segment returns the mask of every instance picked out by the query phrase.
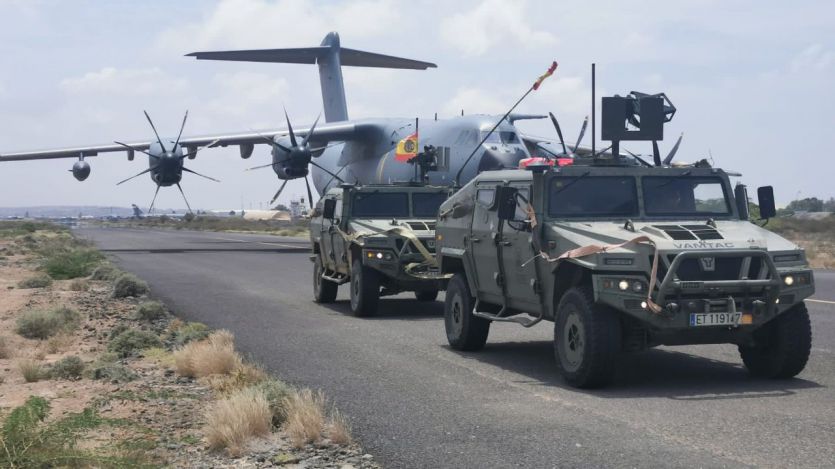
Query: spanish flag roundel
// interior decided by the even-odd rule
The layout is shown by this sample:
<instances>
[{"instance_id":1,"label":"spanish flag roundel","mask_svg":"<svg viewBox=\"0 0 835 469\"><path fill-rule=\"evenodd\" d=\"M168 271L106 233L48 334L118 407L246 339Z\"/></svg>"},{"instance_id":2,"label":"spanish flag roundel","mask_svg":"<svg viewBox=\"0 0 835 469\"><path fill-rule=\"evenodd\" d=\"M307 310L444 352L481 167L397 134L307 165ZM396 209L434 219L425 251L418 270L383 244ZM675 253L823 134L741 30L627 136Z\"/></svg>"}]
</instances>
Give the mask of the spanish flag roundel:
<instances>
[{"instance_id":1,"label":"spanish flag roundel","mask_svg":"<svg viewBox=\"0 0 835 469\"><path fill-rule=\"evenodd\" d=\"M396 147L395 154L395 160L402 162L407 162L418 154L418 134L415 132L399 141Z\"/></svg>"}]
</instances>

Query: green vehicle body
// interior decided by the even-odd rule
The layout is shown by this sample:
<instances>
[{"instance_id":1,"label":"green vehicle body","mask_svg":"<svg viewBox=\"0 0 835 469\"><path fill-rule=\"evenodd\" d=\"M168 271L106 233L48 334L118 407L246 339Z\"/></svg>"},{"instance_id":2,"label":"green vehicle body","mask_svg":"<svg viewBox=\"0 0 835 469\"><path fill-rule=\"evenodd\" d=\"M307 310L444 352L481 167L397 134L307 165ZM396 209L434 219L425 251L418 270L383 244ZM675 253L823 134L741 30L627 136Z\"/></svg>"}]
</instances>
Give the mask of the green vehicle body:
<instances>
[{"instance_id":1,"label":"green vehicle body","mask_svg":"<svg viewBox=\"0 0 835 469\"><path fill-rule=\"evenodd\" d=\"M814 279L801 247L749 221L743 187L734 189L726 172L708 167L648 167L633 165L587 165L487 172L478 175L442 205L437 226L437 256L442 273L461 275L473 300L472 313L477 321L515 321L527 326L540 320L559 321L561 302L569 291L588 292L590 307L612 317L613 339L617 352L634 351L659 345L732 343L746 350L778 347L771 337L782 332L763 331L781 315L801 309L808 323L803 300L814 293ZM664 213L664 200L645 200L645 191L664 192L670 184L711 192L717 199L682 201L678 192L673 207L700 207L686 213ZM599 199L625 214L589 213L570 207L572 200L594 186L605 189L589 194L586 200ZM503 223L499 218L500 196L503 187L516 188L523 197L515 197L515 214ZM591 387L608 383L612 369L589 378L562 372L574 385ZM592 249L592 254L555 260L563 253L592 245L609 246L608 250ZM558 366L564 371L559 349L563 331L555 331ZM622 193L634 193L634 200L623 206L615 199ZM800 370L805 364L809 346L800 343ZM723 325L699 327L694 322L720 319ZM772 372L754 373L776 377L791 374L787 368ZM658 254L656 282L650 287L656 250ZM525 209L528 203L535 215L536 225ZM575 184L572 197L562 196ZM454 345L447 317L448 339ZM474 346L460 348L478 349L483 342ZM723 324L732 316L734 324ZM723 316L701 313L729 313Z\"/></svg>"},{"instance_id":2,"label":"green vehicle body","mask_svg":"<svg viewBox=\"0 0 835 469\"><path fill-rule=\"evenodd\" d=\"M359 316L376 314L376 298L406 291L414 291L419 299L433 301L439 290L445 289L446 280L438 274L434 259L435 227L437 207L449 194L449 188L412 184L345 186L327 191L314 209L310 224L310 237L313 253L311 260L321 266L320 272L314 272L314 287L318 278L330 283L329 288L345 283L352 283L352 301L354 293L352 277L355 273L355 262L359 263L366 274L363 281L371 280L377 284L366 289L368 296L377 295L364 308L352 302L352 311ZM391 195L399 201L408 200L407 205L394 207L387 195ZM332 219L327 217L326 204L334 204ZM416 238L427 251L423 254L412 239ZM364 203L361 213L354 213L361 209L359 203Z\"/></svg>"}]
</instances>

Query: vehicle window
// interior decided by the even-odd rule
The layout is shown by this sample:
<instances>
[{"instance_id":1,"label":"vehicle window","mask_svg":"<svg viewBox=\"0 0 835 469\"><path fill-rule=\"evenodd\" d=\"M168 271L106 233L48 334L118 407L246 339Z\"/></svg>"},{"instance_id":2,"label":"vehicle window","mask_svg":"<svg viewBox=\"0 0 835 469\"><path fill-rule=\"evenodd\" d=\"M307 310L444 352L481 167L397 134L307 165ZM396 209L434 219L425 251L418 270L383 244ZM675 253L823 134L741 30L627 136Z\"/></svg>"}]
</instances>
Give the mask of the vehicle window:
<instances>
[{"instance_id":1,"label":"vehicle window","mask_svg":"<svg viewBox=\"0 0 835 469\"><path fill-rule=\"evenodd\" d=\"M440 205L447 199L447 193L443 192L436 193L412 193L412 213L414 217L423 218L435 218L438 214Z\"/></svg>"},{"instance_id":2,"label":"vehicle window","mask_svg":"<svg viewBox=\"0 0 835 469\"><path fill-rule=\"evenodd\" d=\"M485 143L519 143L519 141L516 133L512 131L497 131L499 130L493 132L488 135L487 131L482 131L481 138L484 139L486 135Z\"/></svg>"},{"instance_id":3,"label":"vehicle window","mask_svg":"<svg viewBox=\"0 0 835 469\"><path fill-rule=\"evenodd\" d=\"M549 192L549 215L555 217L589 217L604 216L629 217L638 215L638 204L635 177L603 176L587 177L589 173L575 177L557 177L553 179Z\"/></svg>"},{"instance_id":4,"label":"vehicle window","mask_svg":"<svg viewBox=\"0 0 835 469\"><path fill-rule=\"evenodd\" d=\"M343 210L343 203L341 198L337 198L336 201L334 212L334 218L336 219L340 219L342 218Z\"/></svg>"},{"instance_id":5,"label":"vehicle window","mask_svg":"<svg viewBox=\"0 0 835 469\"><path fill-rule=\"evenodd\" d=\"M490 207L493 205L495 193L495 189L478 189L477 194L477 201L481 204Z\"/></svg>"},{"instance_id":6,"label":"vehicle window","mask_svg":"<svg viewBox=\"0 0 835 469\"><path fill-rule=\"evenodd\" d=\"M730 214L729 201L721 178L707 177L674 176L670 177L653 177L642 178L645 211L649 215L678 216L699 215L726 215Z\"/></svg>"},{"instance_id":7,"label":"vehicle window","mask_svg":"<svg viewBox=\"0 0 835 469\"><path fill-rule=\"evenodd\" d=\"M408 194L404 192L371 192L369 193L357 193L354 198L352 210L352 216L362 218L385 218L394 217L405 218L409 217L409 207Z\"/></svg>"}]
</instances>

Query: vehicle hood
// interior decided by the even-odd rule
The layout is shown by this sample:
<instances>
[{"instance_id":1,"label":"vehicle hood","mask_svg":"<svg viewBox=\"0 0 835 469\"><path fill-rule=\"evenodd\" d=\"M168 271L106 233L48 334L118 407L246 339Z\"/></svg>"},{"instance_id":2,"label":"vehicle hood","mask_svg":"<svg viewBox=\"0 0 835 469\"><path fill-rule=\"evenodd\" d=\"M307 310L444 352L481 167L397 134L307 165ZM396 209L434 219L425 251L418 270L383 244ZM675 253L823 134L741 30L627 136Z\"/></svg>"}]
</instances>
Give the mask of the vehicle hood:
<instances>
[{"instance_id":1,"label":"vehicle hood","mask_svg":"<svg viewBox=\"0 0 835 469\"><path fill-rule=\"evenodd\" d=\"M387 232L395 230L404 229L410 230L420 237L434 237L435 219L427 219L411 218L409 219L352 219L349 223L349 233L354 234L368 236L378 235L385 236Z\"/></svg>"},{"instance_id":2,"label":"vehicle hood","mask_svg":"<svg viewBox=\"0 0 835 469\"><path fill-rule=\"evenodd\" d=\"M567 222L550 221L548 227L557 240L565 240L565 247L561 242L559 248L565 250L590 245L620 244L640 236L648 236L659 250L666 251L717 249L758 249L772 251L791 251L800 249L797 245L774 233L746 221L737 220L729 221L716 221L715 229L703 222L685 220L683 221L655 221L633 222L634 231L627 229L624 223L587 221ZM624 246L625 250L634 250L634 247Z\"/></svg>"}]
</instances>

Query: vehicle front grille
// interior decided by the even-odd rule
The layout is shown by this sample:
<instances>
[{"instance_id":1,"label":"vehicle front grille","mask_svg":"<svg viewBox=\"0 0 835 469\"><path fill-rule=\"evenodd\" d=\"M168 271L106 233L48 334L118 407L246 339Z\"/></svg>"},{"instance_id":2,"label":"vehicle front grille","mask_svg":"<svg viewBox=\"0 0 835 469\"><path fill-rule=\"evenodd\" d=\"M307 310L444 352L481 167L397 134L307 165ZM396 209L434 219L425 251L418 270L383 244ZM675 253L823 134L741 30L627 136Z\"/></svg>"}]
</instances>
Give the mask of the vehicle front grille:
<instances>
[{"instance_id":1,"label":"vehicle front grille","mask_svg":"<svg viewBox=\"0 0 835 469\"><path fill-rule=\"evenodd\" d=\"M702 262L701 258L693 258L685 259L679 266L676 273L677 279L683 282L716 281L724 280L759 279L766 279L770 277L768 269L760 256L719 257L713 258L709 256L704 256L710 260L708 264L712 263L712 269ZM675 254L668 254L665 260L662 256L659 261L657 278L660 282L666 275L669 268L676 256ZM686 288L687 284L682 284L682 288ZM652 262L653 256L648 258Z\"/></svg>"}]
</instances>

